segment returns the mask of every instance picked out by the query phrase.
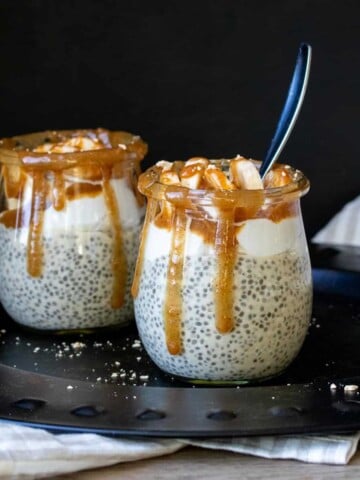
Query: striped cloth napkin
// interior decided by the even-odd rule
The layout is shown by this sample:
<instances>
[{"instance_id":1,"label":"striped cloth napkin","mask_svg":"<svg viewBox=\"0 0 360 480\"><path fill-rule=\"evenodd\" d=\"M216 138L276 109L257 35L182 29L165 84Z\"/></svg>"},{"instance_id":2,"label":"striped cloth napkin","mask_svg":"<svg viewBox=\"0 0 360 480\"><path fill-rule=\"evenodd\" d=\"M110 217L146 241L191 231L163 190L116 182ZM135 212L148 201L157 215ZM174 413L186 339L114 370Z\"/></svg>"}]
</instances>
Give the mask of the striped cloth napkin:
<instances>
[{"instance_id":1,"label":"striped cloth napkin","mask_svg":"<svg viewBox=\"0 0 360 480\"><path fill-rule=\"evenodd\" d=\"M276 459L293 459L306 462L332 464L339 465L348 463L356 451L360 436L360 432L350 434L326 435L302 435L268 436L196 440L190 439L162 439L156 438L146 439L110 438L93 434L53 434L41 429L36 429L0 421L0 480L9 479L13 480L20 479L29 480L74 472L124 462L139 460L173 453L189 445L211 449L218 449ZM360 246L360 197L345 206L312 240L316 243L336 244Z\"/></svg>"},{"instance_id":2,"label":"striped cloth napkin","mask_svg":"<svg viewBox=\"0 0 360 480\"><path fill-rule=\"evenodd\" d=\"M53 434L41 429L36 429L15 424L3 422L0 425L0 480L29 480L48 477L94 468L170 454L190 445L210 449L218 449L276 459L294 459L307 462L333 464L339 465L348 463L356 450L360 433L322 436L316 435L272 436L198 440L184 439L138 439L112 438L94 434Z\"/></svg>"}]
</instances>

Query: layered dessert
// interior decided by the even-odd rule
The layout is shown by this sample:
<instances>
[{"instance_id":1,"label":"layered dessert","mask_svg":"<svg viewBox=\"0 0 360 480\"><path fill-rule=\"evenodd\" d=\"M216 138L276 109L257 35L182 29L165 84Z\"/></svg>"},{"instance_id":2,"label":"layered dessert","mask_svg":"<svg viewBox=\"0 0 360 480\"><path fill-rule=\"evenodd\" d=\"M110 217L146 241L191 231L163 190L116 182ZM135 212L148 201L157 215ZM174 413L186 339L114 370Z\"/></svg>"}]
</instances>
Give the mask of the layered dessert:
<instances>
[{"instance_id":1,"label":"layered dessert","mask_svg":"<svg viewBox=\"0 0 360 480\"><path fill-rule=\"evenodd\" d=\"M102 129L52 132L46 132L1 140L0 147L2 194L0 221L0 299L5 309L13 319L26 326L44 330L79 330L125 324L134 317L130 291L145 203L136 188L140 161L146 153L146 146L140 138L124 132L112 132Z\"/></svg>"},{"instance_id":2,"label":"layered dessert","mask_svg":"<svg viewBox=\"0 0 360 480\"><path fill-rule=\"evenodd\" d=\"M299 199L310 188L307 179L298 171L284 165L278 165L271 170L263 181L259 175L257 162L239 156L231 160L211 161L205 158L194 158L184 162L160 162L139 177L139 190L149 198L132 292L135 300L135 317L143 345L155 363L166 372L186 379L208 381L250 381L268 378L284 370L298 353L305 338L311 314L312 296L311 270L299 203Z\"/></svg>"}]
</instances>

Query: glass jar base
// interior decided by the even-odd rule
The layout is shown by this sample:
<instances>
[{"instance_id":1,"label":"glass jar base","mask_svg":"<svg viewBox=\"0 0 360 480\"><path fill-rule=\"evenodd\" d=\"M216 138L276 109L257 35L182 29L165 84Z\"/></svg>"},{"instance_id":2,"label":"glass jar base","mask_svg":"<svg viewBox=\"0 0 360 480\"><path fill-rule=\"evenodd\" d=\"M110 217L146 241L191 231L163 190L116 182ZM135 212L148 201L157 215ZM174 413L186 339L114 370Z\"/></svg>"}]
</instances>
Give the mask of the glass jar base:
<instances>
[{"instance_id":1,"label":"glass jar base","mask_svg":"<svg viewBox=\"0 0 360 480\"><path fill-rule=\"evenodd\" d=\"M129 321L118 324L114 324L106 326L96 327L88 327L68 329L67 328L61 329L42 329L22 324L14 320L15 324L25 331L32 332L41 335L62 336L81 335L104 334L110 332L116 332L125 329L129 327L133 324L133 320L129 320Z\"/></svg>"},{"instance_id":2,"label":"glass jar base","mask_svg":"<svg viewBox=\"0 0 360 480\"><path fill-rule=\"evenodd\" d=\"M255 386L280 376L286 369L283 369L277 373L263 377L256 378L252 379L244 379L220 380L199 379L195 379L176 375L166 374L177 381L186 383L194 386L215 387L227 387L253 385Z\"/></svg>"}]
</instances>

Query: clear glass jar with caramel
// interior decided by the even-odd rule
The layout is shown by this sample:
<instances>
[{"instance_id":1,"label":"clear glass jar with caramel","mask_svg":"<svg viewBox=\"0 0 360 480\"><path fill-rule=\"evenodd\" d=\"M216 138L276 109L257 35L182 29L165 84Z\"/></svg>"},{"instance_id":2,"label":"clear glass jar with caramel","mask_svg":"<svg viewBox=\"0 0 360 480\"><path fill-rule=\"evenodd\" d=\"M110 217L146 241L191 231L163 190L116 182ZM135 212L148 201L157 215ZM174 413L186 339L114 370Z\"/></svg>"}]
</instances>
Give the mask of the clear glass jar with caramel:
<instances>
[{"instance_id":1,"label":"clear glass jar with caramel","mask_svg":"<svg viewBox=\"0 0 360 480\"><path fill-rule=\"evenodd\" d=\"M262 182L258 173L258 163L240 157L230 160L208 160L204 158L193 158L186 162L159 162L140 176L139 190L147 197L148 203L132 291L135 301L135 316L141 339L146 350L155 363L167 373L194 382L252 382L269 378L282 372L297 355L302 345L309 325L312 303L312 284L311 269L300 206L300 198L309 190L309 182L301 172L284 165L277 165Z\"/></svg>"},{"instance_id":2,"label":"clear glass jar with caramel","mask_svg":"<svg viewBox=\"0 0 360 480\"><path fill-rule=\"evenodd\" d=\"M66 331L83 330L127 324L134 317L130 288L145 205L136 187L141 162L148 148L140 137L124 132L113 132L103 129L87 130L49 131L1 139L0 144L1 184L0 211L0 299L4 308L15 321L25 326L46 331Z\"/></svg>"}]
</instances>

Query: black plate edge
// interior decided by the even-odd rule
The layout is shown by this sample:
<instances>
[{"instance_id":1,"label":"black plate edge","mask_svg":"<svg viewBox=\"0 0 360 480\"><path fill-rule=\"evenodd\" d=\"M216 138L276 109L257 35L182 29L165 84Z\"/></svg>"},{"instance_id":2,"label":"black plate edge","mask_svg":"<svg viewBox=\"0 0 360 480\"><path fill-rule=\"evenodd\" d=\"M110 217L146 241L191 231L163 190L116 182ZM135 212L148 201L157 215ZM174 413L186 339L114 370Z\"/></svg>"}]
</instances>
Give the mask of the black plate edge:
<instances>
[{"instance_id":1,"label":"black plate edge","mask_svg":"<svg viewBox=\"0 0 360 480\"><path fill-rule=\"evenodd\" d=\"M360 429L360 402L355 394L345 395L342 386L335 392L330 389L328 382L304 385L274 386L235 388L203 388L199 389L144 387L115 387L111 385L90 385L85 382L72 382L71 388L68 380L24 371L0 365L0 419L36 428L44 428L52 432L95 433L114 436L165 437L217 437L336 432ZM84 407L93 409L98 413L94 416L84 417L72 413ZM360 376L349 379L338 379L337 385L360 384Z\"/></svg>"},{"instance_id":2,"label":"black plate edge","mask_svg":"<svg viewBox=\"0 0 360 480\"><path fill-rule=\"evenodd\" d=\"M114 436L199 437L239 436L331 432L347 431L360 429L360 402L344 395L343 389L334 392L329 389L329 382L283 386L260 386L240 388L232 387L215 388L149 387L97 385L25 371L0 364L0 419L55 432L84 432L99 433ZM360 297L360 272L319 268L313 268L314 291L350 297L357 301ZM70 413L80 408L89 406L101 410L93 416L80 416ZM335 379L338 384L354 383L360 385L360 377L349 379ZM24 406L20 402L29 398L31 403ZM148 413L149 418L142 419L143 412Z\"/></svg>"}]
</instances>

